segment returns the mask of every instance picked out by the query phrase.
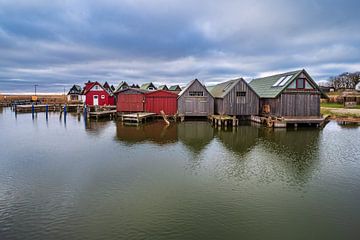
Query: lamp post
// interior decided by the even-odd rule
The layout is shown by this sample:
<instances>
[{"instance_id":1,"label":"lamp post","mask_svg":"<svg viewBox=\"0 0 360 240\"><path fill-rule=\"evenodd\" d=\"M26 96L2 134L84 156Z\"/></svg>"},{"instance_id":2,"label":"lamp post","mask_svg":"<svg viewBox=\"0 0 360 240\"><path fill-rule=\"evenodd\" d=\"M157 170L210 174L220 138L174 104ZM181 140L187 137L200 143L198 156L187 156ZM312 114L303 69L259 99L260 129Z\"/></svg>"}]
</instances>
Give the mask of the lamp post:
<instances>
[{"instance_id":1,"label":"lamp post","mask_svg":"<svg viewBox=\"0 0 360 240\"><path fill-rule=\"evenodd\" d=\"M35 90L35 97L37 93L37 86L39 85L35 84L34 86Z\"/></svg>"}]
</instances>

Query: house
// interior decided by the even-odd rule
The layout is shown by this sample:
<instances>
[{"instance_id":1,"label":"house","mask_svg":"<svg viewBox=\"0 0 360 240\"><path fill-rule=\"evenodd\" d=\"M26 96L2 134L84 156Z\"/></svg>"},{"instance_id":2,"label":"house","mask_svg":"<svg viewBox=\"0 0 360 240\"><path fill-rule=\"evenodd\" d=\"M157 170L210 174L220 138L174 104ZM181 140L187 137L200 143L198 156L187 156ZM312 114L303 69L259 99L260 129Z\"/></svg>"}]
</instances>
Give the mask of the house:
<instances>
[{"instance_id":1,"label":"house","mask_svg":"<svg viewBox=\"0 0 360 240\"><path fill-rule=\"evenodd\" d=\"M241 116L245 116L258 115L259 109L259 97L256 92L252 89L244 79L239 78L233 80L227 81L214 86L211 88L210 92L214 98L214 102L215 104L214 109L214 113L222 115Z\"/></svg>"},{"instance_id":2,"label":"house","mask_svg":"<svg viewBox=\"0 0 360 240\"><path fill-rule=\"evenodd\" d=\"M326 93L330 92L334 92L335 91L334 87L328 86L319 86L319 88L320 88L322 92Z\"/></svg>"},{"instance_id":3,"label":"house","mask_svg":"<svg viewBox=\"0 0 360 240\"><path fill-rule=\"evenodd\" d=\"M114 92L117 92L124 89L129 88L129 86L125 81L121 81L117 87L115 88Z\"/></svg>"},{"instance_id":4,"label":"house","mask_svg":"<svg viewBox=\"0 0 360 240\"><path fill-rule=\"evenodd\" d=\"M181 87L178 85L172 85L174 86L170 86L169 89L171 91L180 92L181 91Z\"/></svg>"},{"instance_id":5,"label":"house","mask_svg":"<svg viewBox=\"0 0 360 240\"><path fill-rule=\"evenodd\" d=\"M90 82L90 81L86 83L82 93L85 97L85 103L86 105L95 106L114 105L114 96L112 92L108 90L102 85L98 82Z\"/></svg>"},{"instance_id":6,"label":"house","mask_svg":"<svg viewBox=\"0 0 360 240\"><path fill-rule=\"evenodd\" d=\"M249 84L252 89L260 96L260 103L259 114L264 114L264 113L277 116L313 116L320 117L320 97L327 97L307 72L304 70L293 71L261 78L253 79Z\"/></svg>"},{"instance_id":7,"label":"house","mask_svg":"<svg viewBox=\"0 0 360 240\"><path fill-rule=\"evenodd\" d=\"M358 91L360 91L360 82L358 82L355 86L355 90Z\"/></svg>"},{"instance_id":8,"label":"house","mask_svg":"<svg viewBox=\"0 0 360 240\"><path fill-rule=\"evenodd\" d=\"M70 89L67 95L67 101L71 102L72 101L79 102L83 101L82 89L81 86L77 85L73 85Z\"/></svg>"},{"instance_id":9,"label":"house","mask_svg":"<svg viewBox=\"0 0 360 240\"><path fill-rule=\"evenodd\" d=\"M151 91L156 90L157 90L157 89L153 83L151 81L150 83L146 83L141 85L140 89L145 90Z\"/></svg>"},{"instance_id":10,"label":"house","mask_svg":"<svg viewBox=\"0 0 360 240\"><path fill-rule=\"evenodd\" d=\"M139 90L140 86L137 84L133 84L129 87L132 88L138 88Z\"/></svg>"},{"instance_id":11,"label":"house","mask_svg":"<svg viewBox=\"0 0 360 240\"><path fill-rule=\"evenodd\" d=\"M158 88L158 90L163 90L168 91L169 90L167 86L165 85L160 85Z\"/></svg>"},{"instance_id":12,"label":"house","mask_svg":"<svg viewBox=\"0 0 360 240\"><path fill-rule=\"evenodd\" d=\"M177 112L177 101L178 95L175 93L167 91L161 90L155 90L157 91L152 91L145 93L145 111L148 112L159 114L161 114L161 110L162 112L163 110L166 115L175 115Z\"/></svg>"},{"instance_id":13,"label":"house","mask_svg":"<svg viewBox=\"0 0 360 240\"><path fill-rule=\"evenodd\" d=\"M111 92L112 92L111 87L108 83L109 82L105 82L103 86L105 89Z\"/></svg>"},{"instance_id":14,"label":"house","mask_svg":"<svg viewBox=\"0 0 360 240\"><path fill-rule=\"evenodd\" d=\"M126 88L124 89L120 90L115 93L116 97L116 100L117 112L144 112L145 110L145 93L149 91L133 88Z\"/></svg>"},{"instance_id":15,"label":"house","mask_svg":"<svg viewBox=\"0 0 360 240\"><path fill-rule=\"evenodd\" d=\"M115 90L116 90L114 86L115 85L111 85L111 87L110 87L113 93Z\"/></svg>"},{"instance_id":16,"label":"house","mask_svg":"<svg viewBox=\"0 0 360 240\"><path fill-rule=\"evenodd\" d=\"M197 79L193 79L179 94L178 99L178 113L185 116L200 117L205 117L214 114L214 99L212 95L208 91L204 85Z\"/></svg>"}]
</instances>

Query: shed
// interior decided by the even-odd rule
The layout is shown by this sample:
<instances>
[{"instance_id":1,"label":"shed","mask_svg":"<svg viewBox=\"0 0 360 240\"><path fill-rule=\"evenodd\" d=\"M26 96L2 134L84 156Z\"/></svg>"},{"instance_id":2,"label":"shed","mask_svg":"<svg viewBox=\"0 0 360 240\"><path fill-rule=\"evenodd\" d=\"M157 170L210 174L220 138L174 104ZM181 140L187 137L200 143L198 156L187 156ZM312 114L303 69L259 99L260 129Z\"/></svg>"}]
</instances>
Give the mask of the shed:
<instances>
[{"instance_id":1,"label":"shed","mask_svg":"<svg viewBox=\"0 0 360 240\"><path fill-rule=\"evenodd\" d=\"M82 98L82 90L81 86L77 85L73 85L69 91L67 95L67 100L70 101L80 101L84 100Z\"/></svg>"},{"instance_id":2,"label":"shed","mask_svg":"<svg viewBox=\"0 0 360 240\"><path fill-rule=\"evenodd\" d=\"M116 96L117 101L116 104L117 108L117 112L144 112L145 110L145 95L146 91L139 89L130 88L126 88L115 93L117 97Z\"/></svg>"},{"instance_id":3,"label":"shed","mask_svg":"<svg viewBox=\"0 0 360 240\"><path fill-rule=\"evenodd\" d=\"M204 85L197 79L195 79L188 83L188 85L179 93L178 102L178 112L185 116L200 117L205 117L214 114L214 99L212 95L208 91Z\"/></svg>"},{"instance_id":4,"label":"shed","mask_svg":"<svg viewBox=\"0 0 360 240\"><path fill-rule=\"evenodd\" d=\"M110 105L114 105L114 97L112 92L104 88L105 87L98 82L90 82L90 81L85 84L85 87L82 93L85 97L85 104L87 105L91 105L95 106L100 105L98 106Z\"/></svg>"},{"instance_id":5,"label":"shed","mask_svg":"<svg viewBox=\"0 0 360 240\"><path fill-rule=\"evenodd\" d=\"M167 91L161 90L156 90L158 91L153 91L145 93L145 111L153 113L160 114L160 111L164 111L166 115L172 115L176 114L177 110L177 99L178 95L175 93Z\"/></svg>"},{"instance_id":6,"label":"shed","mask_svg":"<svg viewBox=\"0 0 360 240\"><path fill-rule=\"evenodd\" d=\"M117 92L124 89L129 88L129 86L125 81L121 81L115 89L115 92Z\"/></svg>"},{"instance_id":7,"label":"shed","mask_svg":"<svg viewBox=\"0 0 360 240\"><path fill-rule=\"evenodd\" d=\"M306 71L303 69L301 70L293 71L261 78L253 79L249 84L260 97L260 114L264 114L264 113L277 116L297 116L295 117L304 116L313 116L320 117L320 98L323 97L327 98L316 83Z\"/></svg>"},{"instance_id":8,"label":"shed","mask_svg":"<svg viewBox=\"0 0 360 240\"><path fill-rule=\"evenodd\" d=\"M215 103L214 112L221 115L242 116L258 115L259 109L259 97L255 91L251 88L243 78L237 78L239 79L230 80L219 84L212 87L210 91L214 98Z\"/></svg>"}]
</instances>

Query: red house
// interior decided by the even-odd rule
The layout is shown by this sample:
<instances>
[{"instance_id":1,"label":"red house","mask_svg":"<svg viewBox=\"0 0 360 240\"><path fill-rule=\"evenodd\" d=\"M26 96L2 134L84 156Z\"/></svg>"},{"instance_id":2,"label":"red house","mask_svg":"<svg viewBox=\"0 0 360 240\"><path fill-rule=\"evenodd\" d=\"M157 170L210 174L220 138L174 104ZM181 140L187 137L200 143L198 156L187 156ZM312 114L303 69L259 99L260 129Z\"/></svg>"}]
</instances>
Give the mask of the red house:
<instances>
[{"instance_id":1,"label":"red house","mask_svg":"<svg viewBox=\"0 0 360 240\"><path fill-rule=\"evenodd\" d=\"M103 87L100 83L96 82L90 82L90 81L86 83L83 91L83 95L85 95L85 103L86 105L95 106L114 105L114 97L112 93L108 90Z\"/></svg>"},{"instance_id":2,"label":"red house","mask_svg":"<svg viewBox=\"0 0 360 240\"><path fill-rule=\"evenodd\" d=\"M148 91L144 90L131 88L127 88L120 90L115 93L117 96L117 100L116 104L117 108L117 112L144 112L145 110L145 93Z\"/></svg>"},{"instance_id":3,"label":"red house","mask_svg":"<svg viewBox=\"0 0 360 240\"><path fill-rule=\"evenodd\" d=\"M168 91L162 90L156 90L158 91L154 91L146 93L145 94L145 111L153 113L160 114L160 111L164 111L166 115L172 115L176 114L177 110L177 100L178 96L176 93Z\"/></svg>"}]
</instances>

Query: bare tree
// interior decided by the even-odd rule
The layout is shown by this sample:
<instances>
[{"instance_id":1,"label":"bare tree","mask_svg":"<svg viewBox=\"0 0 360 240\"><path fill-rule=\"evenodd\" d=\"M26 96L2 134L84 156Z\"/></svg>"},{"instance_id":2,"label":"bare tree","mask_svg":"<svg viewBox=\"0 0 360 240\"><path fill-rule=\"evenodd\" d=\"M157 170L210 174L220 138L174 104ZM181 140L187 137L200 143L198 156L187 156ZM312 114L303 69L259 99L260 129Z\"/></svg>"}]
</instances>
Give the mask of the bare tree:
<instances>
[{"instance_id":1,"label":"bare tree","mask_svg":"<svg viewBox=\"0 0 360 240\"><path fill-rule=\"evenodd\" d=\"M345 72L337 76L332 77L331 76L329 80L331 84L335 89L339 89L343 88L348 89L353 89L358 82L360 82L360 72L356 72L352 73Z\"/></svg>"}]
</instances>

